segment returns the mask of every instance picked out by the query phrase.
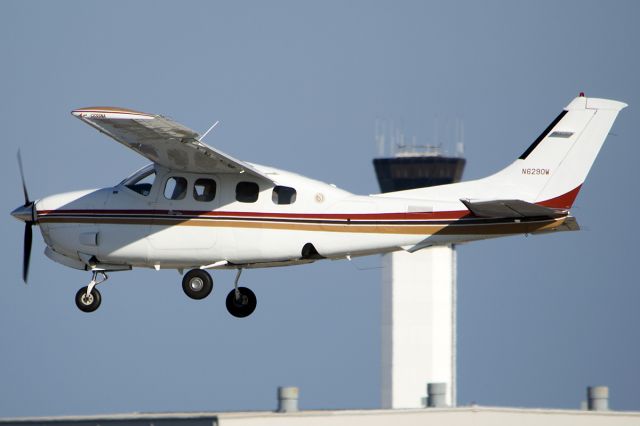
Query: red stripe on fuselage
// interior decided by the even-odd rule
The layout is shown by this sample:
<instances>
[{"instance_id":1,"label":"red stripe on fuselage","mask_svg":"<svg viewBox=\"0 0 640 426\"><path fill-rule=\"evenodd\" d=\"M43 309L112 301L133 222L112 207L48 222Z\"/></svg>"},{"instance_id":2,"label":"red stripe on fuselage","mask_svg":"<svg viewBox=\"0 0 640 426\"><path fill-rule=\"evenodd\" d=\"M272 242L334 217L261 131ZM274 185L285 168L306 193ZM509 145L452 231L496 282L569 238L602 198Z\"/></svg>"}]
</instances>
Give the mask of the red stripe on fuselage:
<instances>
[{"instance_id":1,"label":"red stripe on fuselage","mask_svg":"<svg viewBox=\"0 0 640 426\"><path fill-rule=\"evenodd\" d=\"M182 215L186 215L210 217L259 218L293 219L352 220L409 220L440 219L458 219L470 215L470 211L417 212L397 213L369 213L363 214L359 213L349 214L345 213L335 214L293 213L246 212L228 211L203 211L179 210ZM89 214L120 215L147 215L170 214L170 211L164 210L66 210L40 210L37 214L42 216L63 214L66 215L85 215Z\"/></svg>"},{"instance_id":2,"label":"red stripe on fuselage","mask_svg":"<svg viewBox=\"0 0 640 426\"><path fill-rule=\"evenodd\" d=\"M234 211L206 211L178 210L182 215L212 217L259 218L294 219L346 220L454 220L474 216L470 211L466 210L427 212L383 213L289 213ZM84 210L67 209L63 210L41 210L37 212L39 216L56 215L163 215L174 213L176 211L160 210ZM541 206L560 209L569 209L573 204L581 188L581 185L564 194L554 198L536 203Z\"/></svg>"}]
</instances>

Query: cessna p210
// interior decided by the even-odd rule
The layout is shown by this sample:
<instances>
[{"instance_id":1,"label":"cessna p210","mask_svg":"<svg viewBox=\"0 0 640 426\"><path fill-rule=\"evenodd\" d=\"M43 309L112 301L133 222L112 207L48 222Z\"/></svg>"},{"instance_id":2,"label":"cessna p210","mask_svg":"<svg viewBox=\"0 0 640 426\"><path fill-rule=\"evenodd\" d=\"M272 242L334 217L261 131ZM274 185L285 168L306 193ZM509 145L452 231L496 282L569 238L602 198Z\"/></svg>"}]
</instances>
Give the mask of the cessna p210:
<instances>
[{"instance_id":1,"label":"cessna p210","mask_svg":"<svg viewBox=\"0 0 640 426\"><path fill-rule=\"evenodd\" d=\"M225 300L228 311L235 317L246 317L256 309L256 297L250 289L237 286L243 268L275 267L308 263L323 259L336 259L402 250L413 252L434 245L457 243L518 234L532 234L580 229L569 211L624 102L586 97L582 94L571 102L520 157L504 169L485 178L453 184L365 196L359 196L318 181L278 169L240 161L203 143L199 134L163 116L147 114L122 108L96 107L76 109L71 114L154 162L112 187L56 194L33 202L29 198L19 157L25 203L11 214L25 223L23 278L26 284L32 239L32 226L38 224L46 244L45 254L51 259L68 267L92 272L91 282L76 293L76 304L81 311L92 312L100 306L102 294L94 287L108 278L106 272L128 270L137 267L189 270L182 278L182 288L188 297L201 300L211 293L214 284L207 269L237 269L235 284Z\"/></svg>"}]
</instances>

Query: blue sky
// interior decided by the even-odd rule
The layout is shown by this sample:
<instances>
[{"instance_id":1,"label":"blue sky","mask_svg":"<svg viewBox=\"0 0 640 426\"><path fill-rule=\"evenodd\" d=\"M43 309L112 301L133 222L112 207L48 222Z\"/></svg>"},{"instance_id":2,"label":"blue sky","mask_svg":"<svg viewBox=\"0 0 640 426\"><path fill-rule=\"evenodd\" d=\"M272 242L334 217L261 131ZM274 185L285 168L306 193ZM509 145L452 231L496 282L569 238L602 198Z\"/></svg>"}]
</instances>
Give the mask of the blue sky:
<instances>
[{"instance_id":1,"label":"blue sky","mask_svg":"<svg viewBox=\"0 0 640 426\"><path fill-rule=\"evenodd\" d=\"M630 1L447 2L337 1L309 2L80 2L9 1L0 3L0 112L5 153L0 159L4 189L0 263L5 277L0 294L0 416L79 414L139 411L274 409L277 385L299 385L302 408L374 408L380 405L380 270L363 268L379 265L377 257L288 268L246 271L242 280L258 294L256 314L242 321L228 316L223 299L232 285L233 272L216 272L214 294L200 303L185 298L177 272L144 270L114 274L102 289L103 305L93 316L77 311L72 296L91 276L53 263L42 255L45 246L38 232L35 236L29 287L20 282L23 226L8 215L23 199L14 154L21 147L30 194L35 198L75 189L110 186L144 164L145 160L72 118L71 109L93 105L114 105L168 115L199 132L221 120L206 142L238 158L291 170L364 194L378 191L370 159L377 153L373 137L375 119L394 119L421 142L432 139L435 117L460 117L465 123L466 180L492 173L515 159L578 92L625 101L631 105L621 113L577 201L574 211L585 232L540 237L517 237L459 246L458 403L463 404L577 408L588 384L609 384L613 409L639 410L640 355L636 228L631 215L640 208L637 181L640 87L638 3Z\"/></svg>"}]
</instances>

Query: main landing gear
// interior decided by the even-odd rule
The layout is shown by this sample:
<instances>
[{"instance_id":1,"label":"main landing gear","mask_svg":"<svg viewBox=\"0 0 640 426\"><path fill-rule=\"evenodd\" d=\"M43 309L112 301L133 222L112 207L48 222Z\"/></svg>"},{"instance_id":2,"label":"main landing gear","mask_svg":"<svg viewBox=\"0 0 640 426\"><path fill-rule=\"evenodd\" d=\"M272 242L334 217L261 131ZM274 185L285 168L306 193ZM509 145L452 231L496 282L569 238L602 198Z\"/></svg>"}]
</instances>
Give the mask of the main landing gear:
<instances>
[{"instance_id":1,"label":"main landing gear","mask_svg":"<svg viewBox=\"0 0 640 426\"><path fill-rule=\"evenodd\" d=\"M238 318L243 318L252 314L257 306L257 299L254 293L249 288L243 287L238 287L238 282L243 269L239 268L236 277L234 284L234 289L229 292L226 299L226 306L229 313Z\"/></svg>"},{"instance_id":2,"label":"main landing gear","mask_svg":"<svg viewBox=\"0 0 640 426\"><path fill-rule=\"evenodd\" d=\"M75 303L80 310L84 312L93 312L101 305L101 294L95 286L107 280L109 276L103 271L92 271L92 278L88 286L79 289L75 297ZM102 279L98 280L98 275L100 275Z\"/></svg>"},{"instance_id":3,"label":"main landing gear","mask_svg":"<svg viewBox=\"0 0 640 426\"><path fill-rule=\"evenodd\" d=\"M202 299L208 296L213 289L213 280L209 273L200 269L192 269L183 277L182 284L183 290L188 297L198 300Z\"/></svg>"},{"instance_id":4,"label":"main landing gear","mask_svg":"<svg viewBox=\"0 0 640 426\"><path fill-rule=\"evenodd\" d=\"M234 283L234 289L229 292L226 299L226 306L229 313L235 317L242 318L249 316L255 311L257 304L257 299L254 293L249 288L243 287L238 287L239 279L243 268L239 268ZM210 275L205 270L197 269L192 269L184 277L182 281L183 290L188 297L198 300L205 298L210 294L213 288L213 280Z\"/></svg>"}]
</instances>

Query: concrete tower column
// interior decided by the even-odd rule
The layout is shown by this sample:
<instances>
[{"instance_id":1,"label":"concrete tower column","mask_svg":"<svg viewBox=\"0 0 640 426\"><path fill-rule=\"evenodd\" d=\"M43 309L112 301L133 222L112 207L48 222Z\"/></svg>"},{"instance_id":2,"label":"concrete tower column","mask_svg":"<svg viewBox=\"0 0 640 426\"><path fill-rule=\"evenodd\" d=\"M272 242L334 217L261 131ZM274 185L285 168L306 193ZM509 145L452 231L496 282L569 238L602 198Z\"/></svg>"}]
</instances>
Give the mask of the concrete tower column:
<instances>
[{"instance_id":1,"label":"concrete tower column","mask_svg":"<svg viewBox=\"0 0 640 426\"><path fill-rule=\"evenodd\" d=\"M382 408L414 408L423 406L427 382L443 382L447 384L446 405L455 405L456 376L456 315L455 304L456 256L455 249L449 246L428 248L414 253L396 252L383 255L382 301Z\"/></svg>"},{"instance_id":2,"label":"concrete tower column","mask_svg":"<svg viewBox=\"0 0 640 426\"><path fill-rule=\"evenodd\" d=\"M455 249L452 245L427 248L414 253L400 251L382 255L382 408L414 408L423 407L428 383L446 383L446 405L455 406L456 402L456 256ZM399 157L374 159L374 165L382 192L389 192L456 182L460 180L465 163L464 159L457 157L446 157L424 153L404 153Z\"/></svg>"}]
</instances>

